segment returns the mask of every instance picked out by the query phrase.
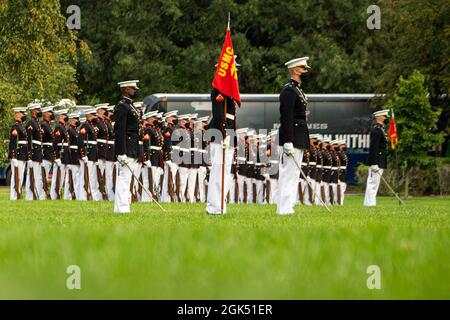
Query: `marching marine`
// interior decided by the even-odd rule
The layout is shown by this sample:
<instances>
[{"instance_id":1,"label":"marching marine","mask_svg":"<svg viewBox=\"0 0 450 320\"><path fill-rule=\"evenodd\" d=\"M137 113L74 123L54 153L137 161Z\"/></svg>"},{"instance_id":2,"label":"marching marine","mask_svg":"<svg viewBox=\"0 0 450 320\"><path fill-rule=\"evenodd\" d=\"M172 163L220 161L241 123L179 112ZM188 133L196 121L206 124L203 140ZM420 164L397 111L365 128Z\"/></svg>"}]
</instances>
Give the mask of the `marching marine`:
<instances>
[{"instance_id":1,"label":"marching marine","mask_svg":"<svg viewBox=\"0 0 450 320\"><path fill-rule=\"evenodd\" d=\"M25 127L27 132L29 157L28 158L26 185L26 200L45 200L46 195L43 190L43 187L41 166L43 158L42 145L42 134L43 132L39 122L39 118L42 117L41 104L39 103L31 103L28 108L30 110L31 118L27 123Z\"/></svg>"},{"instance_id":2,"label":"marching marine","mask_svg":"<svg viewBox=\"0 0 450 320\"><path fill-rule=\"evenodd\" d=\"M27 119L25 114L27 108L23 107L13 108L15 121L10 130L9 148L8 157L10 160L12 175L11 174L10 193L10 200L17 200L21 197L24 174L29 154L28 149L27 132L22 123Z\"/></svg>"},{"instance_id":3,"label":"marching marine","mask_svg":"<svg viewBox=\"0 0 450 320\"><path fill-rule=\"evenodd\" d=\"M67 131L66 127L68 120L68 109L63 109L54 112L57 122L56 126L53 132L53 157L54 161L53 164L52 179L50 195L52 200L57 200L61 199L61 193L64 181L65 165L63 162L64 155L64 151L63 144L66 143Z\"/></svg>"}]
</instances>

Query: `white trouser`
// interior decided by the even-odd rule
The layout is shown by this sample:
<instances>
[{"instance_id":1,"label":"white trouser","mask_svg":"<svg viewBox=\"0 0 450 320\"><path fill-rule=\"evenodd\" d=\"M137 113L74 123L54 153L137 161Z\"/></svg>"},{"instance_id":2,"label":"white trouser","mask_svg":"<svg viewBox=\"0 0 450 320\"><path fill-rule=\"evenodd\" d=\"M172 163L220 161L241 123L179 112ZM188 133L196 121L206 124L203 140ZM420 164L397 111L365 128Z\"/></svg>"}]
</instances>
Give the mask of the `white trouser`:
<instances>
[{"instance_id":1,"label":"white trouser","mask_svg":"<svg viewBox=\"0 0 450 320\"><path fill-rule=\"evenodd\" d=\"M265 204L266 202L264 190L265 184L264 185L264 180L259 180L255 179L256 189L256 203L261 204Z\"/></svg>"},{"instance_id":2,"label":"white trouser","mask_svg":"<svg viewBox=\"0 0 450 320\"><path fill-rule=\"evenodd\" d=\"M21 194L22 192L22 188L24 176L24 174L26 166L26 161L17 160L18 178L18 189ZM15 189L16 188L15 183L15 167L11 165L11 172L10 193L10 200L17 200L18 196Z\"/></svg>"},{"instance_id":3,"label":"white trouser","mask_svg":"<svg viewBox=\"0 0 450 320\"><path fill-rule=\"evenodd\" d=\"M28 200L33 200L33 192L31 188L30 173L30 168L33 168L34 174L33 176L35 185L34 188L35 193L38 200L45 200L46 196L43 189L42 176L41 170L42 166L40 162L31 161L33 162L27 162L27 169L26 188L26 192L25 199Z\"/></svg>"},{"instance_id":4,"label":"white trouser","mask_svg":"<svg viewBox=\"0 0 450 320\"><path fill-rule=\"evenodd\" d=\"M339 204L342 205L344 204L344 197L347 185L345 182L340 182L340 186L341 190L340 189L341 195L340 201L341 200Z\"/></svg>"},{"instance_id":5,"label":"white trouser","mask_svg":"<svg viewBox=\"0 0 450 320\"><path fill-rule=\"evenodd\" d=\"M104 173L105 183L105 187L109 202L110 201L114 201L115 196L114 189L114 171L115 163L111 161L105 161L105 169Z\"/></svg>"},{"instance_id":6,"label":"white trouser","mask_svg":"<svg viewBox=\"0 0 450 320\"><path fill-rule=\"evenodd\" d=\"M59 193L60 199L62 199L61 194L63 188L65 171L65 165L61 163L61 166L59 166L55 163L54 162L52 173L52 177L50 195L52 200L57 200ZM58 191L56 187L57 185L58 172L58 168L60 173L59 182L58 180L59 185L59 189Z\"/></svg>"},{"instance_id":7,"label":"white trouser","mask_svg":"<svg viewBox=\"0 0 450 320\"><path fill-rule=\"evenodd\" d=\"M190 168L188 171L188 179L187 186L190 202L192 203L196 202L196 195L195 193L196 189L196 185L198 174L199 169L197 168ZM200 184L200 180L198 180L199 185Z\"/></svg>"},{"instance_id":8,"label":"white trouser","mask_svg":"<svg viewBox=\"0 0 450 320\"><path fill-rule=\"evenodd\" d=\"M52 162L47 160L43 160L41 165L44 170L45 175L45 179L48 190L48 191L50 194L51 182L49 179L49 175L52 167ZM47 198L47 196L44 189L44 194ZM45 187L44 183L44 179L43 182L43 188Z\"/></svg>"},{"instance_id":9,"label":"white trouser","mask_svg":"<svg viewBox=\"0 0 450 320\"><path fill-rule=\"evenodd\" d=\"M319 200L323 200L322 198L321 189L322 185L323 187L323 182L317 182L316 180L315 185L315 189L314 204L317 205L322 206L322 201Z\"/></svg>"},{"instance_id":10,"label":"white trouser","mask_svg":"<svg viewBox=\"0 0 450 320\"><path fill-rule=\"evenodd\" d=\"M137 180L134 177L132 178L133 182L133 191L136 197L136 199L138 202L142 200L142 195L145 191L142 190L142 193L139 192L140 186L139 181L135 181ZM133 169L135 177L138 179L141 179L140 181L142 182L142 178L141 174L142 172L142 167L144 166L139 160L135 168Z\"/></svg>"},{"instance_id":11,"label":"white trouser","mask_svg":"<svg viewBox=\"0 0 450 320\"><path fill-rule=\"evenodd\" d=\"M247 178L247 176L244 180L245 186L246 186L247 194L247 203L254 203L254 199L253 188L254 179L252 178Z\"/></svg>"},{"instance_id":12,"label":"white trouser","mask_svg":"<svg viewBox=\"0 0 450 320\"><path fill-rule=\"evenodd\" d=\"M234 151L233 148L229 148L223 149L221 143L210 143L210 157L212 165L209 178L208 192L206 212L210 214L226 214L226 197L229 187L232 161ZM224 188L222 191L222 177L223 155L225 149L225 155L224 184ZM224 202L222 202L222 194ZM223 211L221 210L223 204Z\"/></svg>"},{"instance_id":13,"label":"white trouser","mask_svg":"<svg viewBox=\"0 0 450 320\"><path fill-rule=\"evenodd\" d=\"M150 187L150 181L149 170L152 170L151 166L150 168L146 165L142 165L141 170L142 181L143 187L142 191L141 200L143 202L150 202L151 200ZM152 171L152 175L153 177L153 173Z\"/></svg>"},{"instance_id":14,"label":"white trouser","mask_svg":"<svg viewBox=\"0 0 450 320\"><path fill-rule=\"evenodd\" d=\"M114 213L130 213L131 195L130 189L133 172L137 177L139 174L140 166L137 159L129 158L126 160L128 161L127 165L117 162L116 167L116 189L114 207Z\"/></svg>"},{"instance_id":15,"label":"white trouser","mask_svg":"<svg viewBox=\"0 0 450 320\"><path fill-rule=\"evenodd\" d=\"M162 168L158 166L153 166L151 167L153 178L153 189L158 199L155 200L157 200L161 198L161 176L165 175L164 174L163 168Z\"/></svg>"},{"instance_id":16,"label":"white trouser","mask_svg":"<svg viewBox=\"0 0 450 320\"><path fill-rule=\"evenodd\" d=\"M236 203L235 194L236 189L235 185L236 183L235 176L234 174L230 174L228 177L229 181L228 182L229 190L228 188L229 202L227 203Z\"/></svg>"},{"instance_id":17,"label":"white trouser","mask_svg":"<svg viewBox=\"0 0 450 320\"><path fill-rule=\"evenodd\" d=\"M324 201L326 205L331 205L330 196L330 191L329 193L330 188L330 184L327 182L323 182L323 186L325 195L325 201Z\"/></svg>"},{"instance_id":18,"label":"white trouser","mask_svg":"<svg viewBox=\"0 0 450 320\"><path fill-rule=\"evenodd\" d=\"M298 149L294 149L294 159L290 156L284 153L282 146L280 149L281 159L279 165L279 179L277 199L277 214L294 214L294 206L296 202L297 198L298 189L300 172L294 160L300 165L303 154L303 150Z\"/></svg>"},{"instance_id":19,"label":"white trouser","mask_svg":"<svg viewBox=\"0 0 450 320\"><path fill-rule=\"evenodd\" d=\"M333 201L332 205L334 205L338 204L338 192L337 194L338 189L337 187L337 183L330 183L330 186L332 190L333 194ZM330 203L331 201L331 195L330 197Z\"/></svg>"},{"instance_id":20,"label":"white trouser","mask_svg":"<svg viewBox=\"0 0 450 320\"><path fill-rule=\"evenodd\" d=\"M171 202L170 196L169 193L169 169L170 169L172 177L172 182L174 197L175 202L176 200L176 194L175 196L176 188L176 174L179 166L171 161L167 161L164 166L164 173L161 200L163 202Z\"/></svg>"},{"instance_id":21,"label":"white trouser","mask_svg":"<svg viewBox=\"0 0 450 320\"><path fill-rule=\"evenodd\" d=\"M369 167L365 196L364 202L364 206L376 206L376 197L380 184L381 178L382 173L383 175L383 169L381 169L377 172L375 172L370 168Z\"/></svg>"},{"instance_id":22,"label":"white trouser","mask_svg":"<svg viewBox=\"0 0 450 320\"><path fill-rule=\"evenodd\" d=\"M187 187L188 178L188 174L189 168L185 167L179 166L178 170L179 176L179 188L180 190L178 192L181 198L181 202L186 202L186 197L185 195Z\"/></svg>"},{"instance_id":23,"label":"white trouser","mask_svg":"<svg viewBox=\"0 0 450 320\"><path fill-rule=\"evenodd\" d=\"M277 195L278 183L278 179L272 178L269 179L270 183L270 188L269 203L272 204L276 204L277 202Z\"/></svg>"},{"instance_id":24,"label":"white trouser","mask_svg":"<svg viewBox=\"0 0 450 320\"><path fill-rule=\"evenodd\" d=\"M88 173L89 181L89 191L94 201L98 201L102 200L102 196L100 192L97 177L97 168L96 163L92 161L88 161L87 164ZM87 200L87 195L85 190L85 186L84 175L85 165L83 161L80 161L79 180L80 178L79 193L79 198L76 200L81 200L83 201Z\"/></svg>"},{"instance_id":25,"label":"white trouser","mask_svg":"<svg viewBox=\"0 0 450 320\"><path fill-rule=\"evenodd\" d=\"M64 177L65 175L64 186L64 200L76 200L80 198L80 193L79 195L80 189L84 186L80 186L84 180L80 180L80 166L78 165L66 165L65 168L65 172ZM74 199L70 191L70 175L72 178L73 186L73 190L75 195Z\"/></svg>"},{"instance_id":26,"label":"white trouser","mask_svg":"<svg viewBox=\"0 0 450 320\"><path fill-rule=\"evenodd\" d=\"M244 190L245 176L238 173L237 175L237 179L239 195L239 203L244 203L245 199L244 198Z\"/></svg>"},{"instance_id":27,"label":"white trouser","mask_svg":"<svg viewBox=\"0 0 450 320\"><path fill-rule=\"evenodd\" d=\"M200 166L200 167L198 170L199 191L200 195L200 202L204 203L206 200L206 194L205 181L207 172L207 168L204 166Z\"/></svg>"},{"instance_id":28,"label":"white trouser","mask_svg":"<svg viewBox=\"0 0 450 320\"><path fill-rule=\"evenodd\" d=\"M303 192L303 197L304 205L308 205L309 206L313 204L310 200L310 192L308 184L309 182L311 185L311 181L312 181L309 176L307 176L307 180L301 179L300 180L301 187ZM312 198L312 195L311 196Z\"/></svg>"}]
</instances>

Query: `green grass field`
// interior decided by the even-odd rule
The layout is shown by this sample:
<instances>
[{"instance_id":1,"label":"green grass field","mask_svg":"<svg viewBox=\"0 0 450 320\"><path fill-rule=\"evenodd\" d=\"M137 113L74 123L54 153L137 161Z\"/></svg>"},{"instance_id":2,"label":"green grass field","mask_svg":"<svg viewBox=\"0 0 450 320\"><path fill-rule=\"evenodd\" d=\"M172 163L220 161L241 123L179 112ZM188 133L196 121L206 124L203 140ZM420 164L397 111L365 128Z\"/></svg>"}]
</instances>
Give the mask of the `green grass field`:
<instances>
[{"instance_id":1,"label":"green grass field","mask_svg":"<svg viewBox=\"0 0 450 320\"><path fill-rule=\"evenodd\" d=\"M8 201L8 189L2 188L0 192L0 298L49 299L114 299L119 298L148 299L409 299L450 299L450 198L419 198L407 201L406 206L400 206L393 198L380 198L378 208L363 208L361 196L347 196L345 207L335 208L330 215L321 208L298 207L294 216L281 217L274 215L274 206L230 205L227 216L205 216L204 205L179 204L165 205L169 212L164 214L151 204L135 204L131 215L114 215L112 203L49 201L42 202ZM369 265L378 265L381 270L382 290L369 290L365 284L369 275L365 272ZM66 289L67 269L68 265L78 265L81 269L81 290Z\"/></svg>"}]
</instances>

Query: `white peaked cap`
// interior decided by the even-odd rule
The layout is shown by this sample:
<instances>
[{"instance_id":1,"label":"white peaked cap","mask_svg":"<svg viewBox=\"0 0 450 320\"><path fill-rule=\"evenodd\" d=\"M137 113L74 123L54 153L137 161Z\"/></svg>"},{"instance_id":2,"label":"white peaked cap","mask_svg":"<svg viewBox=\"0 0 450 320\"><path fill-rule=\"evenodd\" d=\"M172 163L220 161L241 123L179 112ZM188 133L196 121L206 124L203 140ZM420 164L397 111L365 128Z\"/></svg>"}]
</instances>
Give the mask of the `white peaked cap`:
<instances>
[{"instance_id":1,"label":"white peaked cap","mask_svg":"<svg viewBox=\"0 0 450 320\"><path fill-rule=\"evenodd\" d=\"M236 132L238 134L242 133L246 133L248 130L248 128L239 128L241 129L237 129Z\"/></svg>"},{"instance_id":2,"label":"white peaked cap","mask_svg":"<svg viewBox=\"0 0 450 320\"><path fill-rule=\"evenodd\" d=\"M39 109L41 108L41 104L39 103L29 103L31 104L27 104L29 105L27 106L29 110Z\"/></svg>"},{"instance_id":3,"label":"white peaked cap","mask_svg":"<svg viewBox=\"0 0 450 320\"><path fill-rule=\"evenodd\" d=\"M128 81L117 82L119 83L117 84L121 87L119 88L127 87L131 87L139 89L137 85L139 82L139 80L130 80Z\"/></svg>"},{"instance_id":4,"label":"white peaked cap","mask_svg":"<svg viewBox=\"0 0 450 320\"><path fill-rule=\"evenodd\" d=\"M143 106L143 102L134 102L133 105L137 108L142 108Z\"/></svg>"},{"instance_id":5,"label":"white peaked cap","mask_svg":"<svg viewBox=\"0 0 450 320\"><path fill-rule=\"evenodd\" d=\"M385 109L383 110L377 111L372 114L376 117L380 116L384 116L388 117L389 111L389 109Z\"/></svg>"},{"instance_id":6,"label":"white peaked cap","mask_svg":"<svg viewBox=\"0 0 450 320\"><path fill-rule=\"evenodd\" d=\"M164 117L167 118L173 116L175 116L176 117L178 113L178 110L175 110L168 112L164 114Z\"/></svg>"},{"instance_id":7,"label":"white peaked cap","mask_svg":"<svg viewBox=\"0 0 450 320\"><path fill-rule=\"evenodd\" d=\"M91 114L96 114L96 109L94 108L90 108L92 109L88 109L84 110L84 112L86 115Z\"/></svg>"},{"instance_id":8,"label":"white peaked cap","mask_svg":"<svg viewBox=\"0 0 450 320\"><path fill-rule=\"evenodd\" d=\"M309 59L309 57L301 57L303 58L299 58L293 59L285 63L285 65L288 69L301 66L305 66L306 68L310 68L310 67L307 63L307 62Z\"/></svg>"},{"instance_id":9,"label":"white peaked cap","mask_svg":"<svg viewBox=\"0 0 450 320\"><path fill-rule=\"evenodd\" d=\"M69 110L70 109L59 109L61 110L56 110L53 112L57 115L67 115Z\"/></svg>"},{"instance_id":10,"label":"white peaked cap","mask_svg":"<svg viewBox=\"0 0 450 320\"><path fill-rule=\"evenodd\" d=\"M109 104L110 103L101 103L103 104L99 104L95 105L95 109L97 110L102 109L108 110Z\"/></svg>"},{"instance_id":11,"label":"white peaked cap","mask_svg":"<svg viewBox=\"0 0 450 320\"><path fill-rule=\"evenodd\" d=\"M149 112L143 115L142 119L147 119L153 117L157 117L158 113L158 111L151 111L153 112Z\"/></svg>"},{"instance_id":12,"label":"white peaked cap","mask_svg":"<svg viewBox=\"0 0 450 320\"><path fill-rule=\"evenodd\" d=\"M27 109L26 107L17 107L12 109L14 113L19 113L17 112L25 113Z\"/></svg>"},{"instance_id":13,"label":"white peaked cap","mask_svg":"<svg viewBox=\"0 0 450 320\"><path fill-rule=\"evenodd\" d=\"M43 108L40 110L44 113L45 112L53 112L54 106L48 106Z\"/></svg>"},{"instance_id":14,"label":"white peaked cap","mask_svg":"<svg viewBox=\"0 0 450 320\"><path fill-rule=\"evenodd\" d=\"M74 112L76 113L72 113L68 114L68 117L71 118L80 118L80 113L78 112Z\"/></svg>"}]
</instances>

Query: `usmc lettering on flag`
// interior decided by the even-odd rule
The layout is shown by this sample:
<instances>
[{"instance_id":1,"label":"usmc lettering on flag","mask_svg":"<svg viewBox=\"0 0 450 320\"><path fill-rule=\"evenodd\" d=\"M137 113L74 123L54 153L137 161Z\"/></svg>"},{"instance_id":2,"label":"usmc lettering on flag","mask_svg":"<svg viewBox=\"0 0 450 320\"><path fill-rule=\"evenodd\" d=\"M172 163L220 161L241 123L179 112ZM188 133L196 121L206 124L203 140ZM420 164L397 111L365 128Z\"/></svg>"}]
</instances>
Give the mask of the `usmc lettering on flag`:
<instances>
[{"instance_id":1,"label":"usmc lettering on flag","mask_svg":"<svg viewBox=\"0 0 450 320\"><path fill-rule=\"evenodd\" d=\"M236 66L233 45L231 39L231 33L230 29L227 29L224 43L221 54L219 58L214 79L212 85L215 88L219 91L224 95L230 97L240 105L240 96L238 80L238 70Z\"/></svg>"},{"instance_id":2,"label":"usmc lettering on flag","mask_svg":"<svg viewBox=\"0 0 450 320\"><path fill-rule=\"evenodd\" d=\"M234 51L232 47L226 47L225 52L221 58L221 61L218 67L218 75L224 78L227 74L227 71L230 67L231 74L232 77L236 80L238 80L237 74L237 70L236 65L234 59Z\"/></svg>"}]
</instances>

